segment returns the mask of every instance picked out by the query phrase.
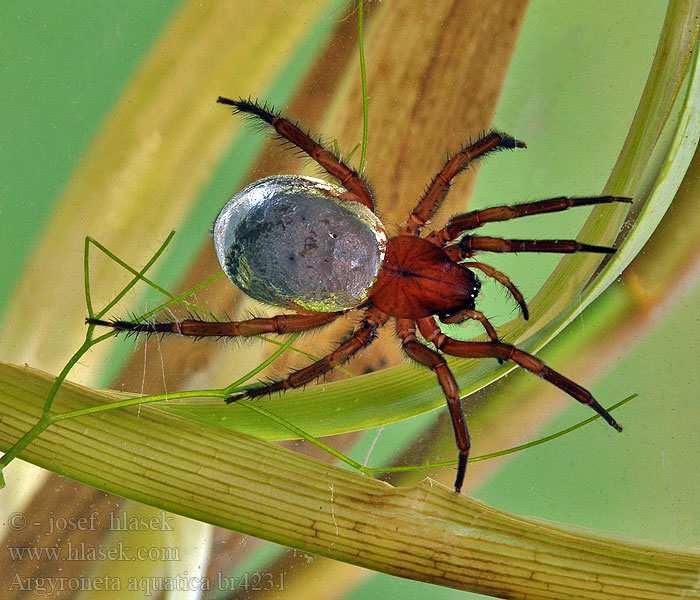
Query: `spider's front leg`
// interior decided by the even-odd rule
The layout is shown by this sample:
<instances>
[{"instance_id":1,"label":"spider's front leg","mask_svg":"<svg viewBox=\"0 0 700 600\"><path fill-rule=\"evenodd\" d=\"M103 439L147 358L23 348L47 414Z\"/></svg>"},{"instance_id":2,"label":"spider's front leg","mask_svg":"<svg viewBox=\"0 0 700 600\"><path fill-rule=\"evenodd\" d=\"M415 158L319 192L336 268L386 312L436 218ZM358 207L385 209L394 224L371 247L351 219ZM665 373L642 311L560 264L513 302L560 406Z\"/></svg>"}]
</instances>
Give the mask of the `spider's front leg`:
<instances>
[{"instance_id":1,"label":"spider's front leg","mask_svg":"<svg viewBox=\"0 0 700 600\"><path fill-rule=\"evenodd\" d=\"M580 403L588 405L594 410L613 428L620 432L622 428L606 409L599 404L588 390L551 368L534 356L512 345L503 343L465 342L453 339L443 334L432 317L428 317L418 320L418 328L424 337L430 338L439 350L449 355L467 358L500 358L504 360L511 360L531 372L548 381L568 394Z\"/></svg>"},{"instance_id":2,"label":"spider's front leg","mask_svg":"<svg viewBox=\"0 0 700 600\"><path fill-rule=\"evenodd\" d=\"M617 202L628 203L632 202L631 198L615 196L598 196L596 197L559 197L512 205L501 205L457 215L451 218L445 227L429 234L426 239L438 245L442 245L456 239L463 233L477 228L487 223L506 221L527 216L564 211L574 207L613 203ZM568 252L561 250L522 250L525 251L547 251ZM578 243L572 240L568 240L569 243ZM514 251L512 250L495 250L499 251ZM606 250L592 250L604 252ZM583 251L579 249L570 251Z\"/></svg>"},{"instance_id":3,"label":"spider's front leg","mask_svg":"<svg viewBox=\"0 0 700 600\"><path fill-rule=\"evenodd\" d=\"M284 379L240 392L228 397L225 403L231 403L244 398L253 398L270 394L274 392L301 387L336 368L347 361L364 348L371 344L376 337L377 330L388 320L388 316L375 308L369 308L360 324L349 338L341 343L336 349L316 362L290 374Z\"/></svg>"},{"instance_id":4,"label":"spider's front leg","mask_svg":"<svg viewBox=\"0 0 700 600\"><path fill-rule=\"evenodd\" d=\"M447 402L459 451L457 473L454 486L457 493L461 490L465 477L470 448L470 437L463 413L457 384L443 356L419 342L415 335L415 322L409 319L397 319L396 331L402 342L402 348L409 357L434 371L441 386Z\"/></svg>"},{"instance_id":5,"label":"spider's front leg","mask_svg":"<svg viewBox=\"0 0 700 600\"><path fill-rule=\"evenodd\" d=\"M418 235L422 227L426 224L439 208L446 196L453 179L463 171L475 160L482 157L491 152L501 149L525 148L526 144L502 132L492 131L462 149L447 160L441 171L436 174L402 228L403 234Z\"/></svg>"}]
</instances>

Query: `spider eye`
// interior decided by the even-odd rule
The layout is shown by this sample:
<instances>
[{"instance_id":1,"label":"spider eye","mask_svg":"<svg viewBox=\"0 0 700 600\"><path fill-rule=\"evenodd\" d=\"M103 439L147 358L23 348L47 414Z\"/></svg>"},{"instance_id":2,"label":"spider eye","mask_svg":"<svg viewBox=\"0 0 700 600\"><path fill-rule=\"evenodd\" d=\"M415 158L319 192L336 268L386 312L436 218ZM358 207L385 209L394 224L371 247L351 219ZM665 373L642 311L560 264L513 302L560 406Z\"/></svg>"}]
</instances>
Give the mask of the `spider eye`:
<instances>
[{"instance_id":1,"label":"spider eye","mask_svg":"<svg viewBox=\"0 0 700 600\"><path fill-rule=\"evenodd\" d=\"M481 287L481 282L475 274L473 277L472 289L470 295L471 300L473 304L480 291Z\"/></svg>"}]
</instances>

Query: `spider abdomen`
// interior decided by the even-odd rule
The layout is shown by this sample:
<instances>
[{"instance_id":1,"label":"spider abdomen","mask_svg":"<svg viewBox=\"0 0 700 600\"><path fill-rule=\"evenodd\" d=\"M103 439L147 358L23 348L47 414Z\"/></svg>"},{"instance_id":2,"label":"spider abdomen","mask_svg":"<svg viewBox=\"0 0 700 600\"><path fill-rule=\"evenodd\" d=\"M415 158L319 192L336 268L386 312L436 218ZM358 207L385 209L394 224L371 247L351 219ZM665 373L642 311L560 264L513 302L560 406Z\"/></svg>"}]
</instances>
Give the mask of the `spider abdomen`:
<instances>
[{"instance_id":1,"label":"spider abdomen","mask_svg":"<svg viewBox=\"0 0 700 600\"><path fill-rule=\"evenodd\" d=\"M421 238L410 236L398 236L388 240L385 260L370 296L372 303L383 312L399 318L418 319L432 315L449 313L462 309L473 309L475 298L480 288L480 281L472 271L452 261L441 248Z\"/></svg>"},{"instance_id":2,"label":"spider abdomen","mask_svg":"<svg viewBox=\"0 0 700 600\"><path fill-rule=\"evenodd\" d=\"M333 312L355 307L366 300L378 274L384 256L386 237L380 221L368 208L356 202L344 201L338 197L346 190L317 179L299 176L273 176L253 183L234 196L222 209L214 225L215 248L222 268L235 285L250 296L268 304L320 312Z\"/></svg>"}]
</instances>

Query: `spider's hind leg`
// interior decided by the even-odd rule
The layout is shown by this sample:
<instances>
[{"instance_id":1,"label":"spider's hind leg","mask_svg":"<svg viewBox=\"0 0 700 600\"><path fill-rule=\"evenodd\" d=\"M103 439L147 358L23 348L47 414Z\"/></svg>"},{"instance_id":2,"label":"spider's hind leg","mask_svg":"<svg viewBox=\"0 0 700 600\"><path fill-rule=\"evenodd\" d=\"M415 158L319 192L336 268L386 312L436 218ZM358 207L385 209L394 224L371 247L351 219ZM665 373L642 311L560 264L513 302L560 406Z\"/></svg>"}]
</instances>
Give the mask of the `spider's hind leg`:
<instances>
[{"instance_id":1,"label":"spider's hind leg","mask_svg":"<svg viewBox=\"0 0 700 600\"><path fill-rule=\"evenodd\" d=\"M226 402L231 403L244 398L253 398L268 395L274 392L302 387L317 378L331 371L351 358L374 341L377 331L387 320L388 316L377 309L371 308L366 311L362 321L349 338L340 343L336 349L316 362L290 374L282 380L275 381L239 392L227 398Z\"/></svg>"},{"instance_id":2,"label":"spider's hind leg","mask_svg":"<svg viewBox=\"0 0 700 600\"><path fill-rule=\"evenodd\" d=\"M441 351L449 355L467 358L501 358L505 360L511 360L520 366L551 383L579 402L590 407L596 412L613 428L620 432L622 428L603 406L598 403L589 391L560 373L552 369L536 357L510 344L500 343L468 342L456 340L441 333L432 316L418 320L418 326L421 333L426 338L431 337L436 347Z\"/></svg>"},{"instance_id":3,"label":"spider's hind leg","mask_svg":"<svg viewBox=\"0 0 700 600\"><path fill-rule=\"evenodd\" d=\"M194 338L211 337L248 337L268 333L283 334L310 330L327 324L337 319L344 312L332 313L294 314L284 314L266 318L256 318L240 321L232 321L224 322L187 319L181 321L159 322L137 322L117 320L86 319L86 324L110 327L117 331L121 331L134 334L175 334Z\"/></svg>"},{"instance_id":4,"label":"spider's hind leg","mask_svg":"<svg viewBox=\"0 0 700 600\"><path fill-rule=\"evenodd\" d=\"M374 199L368 184L357 172L343 162L336 154L325 148L308 133L289 120L252 100L239 99L235 100L222 97L218 97L217 102L234 108L234 112L246 113L268 124L275 129L280 136L299 148L307 154L331 175L337 179L350 193L342 199L360 202L374 212Z\"/></svg>"}]
</instances>

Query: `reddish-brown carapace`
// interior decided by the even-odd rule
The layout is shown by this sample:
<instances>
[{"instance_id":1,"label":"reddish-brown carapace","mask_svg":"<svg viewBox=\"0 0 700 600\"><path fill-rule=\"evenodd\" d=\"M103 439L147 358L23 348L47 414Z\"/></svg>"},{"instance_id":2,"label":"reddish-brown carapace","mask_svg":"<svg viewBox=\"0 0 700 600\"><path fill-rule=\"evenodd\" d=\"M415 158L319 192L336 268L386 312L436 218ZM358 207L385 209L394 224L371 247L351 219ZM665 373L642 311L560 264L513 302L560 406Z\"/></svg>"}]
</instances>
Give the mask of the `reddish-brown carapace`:
<instances>
[{"instance_id":1,"label":"reddish-brown carapace","mask_svg":"<svg viewBox=\"0 0 700 600\"><path fill-rule=\"evenodd\" d=\"M421 237L421 231L443 202L453 179L475 160L497 150L524 148L525 144L504 133L493 130L453 154L433 179L400 229L399 235L389 239L378 236L380 251L376 269L365 290L355 291L350 307L324 309L318 291L344 285L345 268L333 270L331 265L315 272L313 305L273 300L269 302L294 309L292 314L227 322L209 322L197 319L157 323L87 320L91 323L136 333L169 333L197 337L229 337L307 331L326 325L349 311L361 311L362 319L351 335L324 357L281 380L254 387L228 398L227 403L302 386L321 377L371 344L379 328L393 318L397 335L407 356L434 371L447 401L459 452L455 488L459 492L463 484L470 450L470 438L460 402L459 389L443 355L511 361L552 383L578 401L591 407L611 426L621 432L621 427L585 388L550 368L532 354L501 341L487 317L475 307L481 284L476 271L494 279L507 288L520 307L524 319L528 318L527 303L518 289L504 273L471 257L482 252L545 252L566 253L583 252L612 253L615 249L580 243L574 240L519 240L473 235L468 233L486 223L560 211L574 207L617 202L630 202L629 198L613 196L581 197L562 197L477 210L452 217L446 226ZM217 101L274 128L279 136L308 155L343 186L336 191L330 185L322 190L330 202L354 206L374 219L374 198L368 183L354 170L297 125L262 104L249 100L236 100L220 97ZM287 200L302 202L316 192L316 180L280 176L267 179L249 195L267 189L266 201L298 184ZM308 252L320 248L317 238L305 238L303 252L289 251L289 274L280 257L270 254L275 264L258 267L264 273L266 266L274 266L273 275L280 278L278 288L293 280L299 270L299 259L320 260ZM490 341L459 341L443 334L436 320L447 324L476 319L484 329ZM270 297L263 280L248 288L227 270L234 283L258 299ZM342 252L334 245L333 259L352 262L352 253L361 250L351 244ZM311 231L304 222L310 213L300 209L297 225ZM326 242L335 244L342 231L327 231ZM246 270L261 253L251 258L249 246L237 252L248 252ZM291 231L295 225L291 220L280 223L283 231ZM294 247L294 240L282 240L285 251ZM225 264L235 270L234 259L227 255ZM319 273L327 273L332 282L325 282ZM320 256L327 264L330 256Z\"/></svg>"}]
</instances>

